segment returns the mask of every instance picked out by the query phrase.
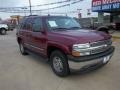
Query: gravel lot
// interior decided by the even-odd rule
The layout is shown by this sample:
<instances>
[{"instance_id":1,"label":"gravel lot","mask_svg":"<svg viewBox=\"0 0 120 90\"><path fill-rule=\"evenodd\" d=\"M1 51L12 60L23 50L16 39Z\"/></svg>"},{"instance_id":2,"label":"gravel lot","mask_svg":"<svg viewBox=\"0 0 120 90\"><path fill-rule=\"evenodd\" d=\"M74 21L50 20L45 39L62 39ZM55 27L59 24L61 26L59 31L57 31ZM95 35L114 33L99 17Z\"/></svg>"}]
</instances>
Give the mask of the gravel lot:
<instances>
[{"instance_id":1,"label":"gravel lot","mask_svg":"<svg viewBox=\"0 0 120 90\"><path fill-rule=\"evenodd\" d=\"M61 78L56 76L52 71L49 65L43 60L39 57L33 55L23 56L20 54L18 46L16 40L15 32L9 32L7 33L9 34L4 36L0 35L0 90L120 90L120 43L114 42L113 44L116 48L116 50L113 57L110 62L104 67L98 70L94 71L90 73L80 75L80 74L75 75L71 75L65 78Z\"/></svg>"}]
</instances>

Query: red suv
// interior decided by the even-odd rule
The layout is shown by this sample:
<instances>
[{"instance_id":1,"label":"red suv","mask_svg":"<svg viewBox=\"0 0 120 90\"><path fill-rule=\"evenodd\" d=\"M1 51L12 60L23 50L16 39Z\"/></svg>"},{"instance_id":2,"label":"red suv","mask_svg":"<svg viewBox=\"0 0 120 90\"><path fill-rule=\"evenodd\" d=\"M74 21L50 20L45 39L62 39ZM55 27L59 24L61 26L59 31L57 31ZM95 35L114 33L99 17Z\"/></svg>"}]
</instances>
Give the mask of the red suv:
<instances>
[{"instance_id":1,"label":"red suv","mask_svg":"<svg viewBox=\"0 0 120 90\"><path fill-rule=\"evenodd\" d=\"M71 71L78 70L83 71L95 69L99 67L103 66L108 63L108 62L112 56L114 51L114 47L112 45L111 36L103 32L97 31L91 31L82 29L80 25L72 18L65 16L30 16L23 18L23 19L20 23L19 30L18 28L17 35L17 39L20 49L21 53L24 55L28 53L28 51L32 51L37 53L42 56L49 59L47 60L51 62L50 63L54 73L59 76L67 76Z\"/></svg>"}]
</instances>

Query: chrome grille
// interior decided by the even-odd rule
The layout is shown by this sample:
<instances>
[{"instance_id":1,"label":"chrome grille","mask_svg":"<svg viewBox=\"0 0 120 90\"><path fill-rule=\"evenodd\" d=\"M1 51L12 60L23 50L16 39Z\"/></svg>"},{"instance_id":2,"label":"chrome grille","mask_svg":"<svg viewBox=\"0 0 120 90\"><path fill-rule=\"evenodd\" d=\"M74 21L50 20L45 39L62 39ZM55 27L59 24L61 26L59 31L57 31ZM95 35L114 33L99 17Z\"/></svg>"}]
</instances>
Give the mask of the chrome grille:
<instances>
[{"instance_id":1,"label":"chrome grille","mask_svg":"<svg viewBox=\"0 0 120 90\"><path fill-rule=\"evenodd\" d=\"M90 46L93 47L94 47L106 44L109 45L113 44L112 43L111 39L109 39L107 40L101 41L90 43Z\"/></svg>"},{"instance_id":2,"label":"chrome grille","mask_svg":"<svg viewBox=\"0 0 120 90\"><path fill-rule=\"evenodd\" d=\"M92 50L91 49L91 54L95 54L103 52L109 49L112 43L113 42L109 39L107 40L101 41L90 43L91 48L92 47L94 47L103 46Z\"/></svg>"}]
</instances>

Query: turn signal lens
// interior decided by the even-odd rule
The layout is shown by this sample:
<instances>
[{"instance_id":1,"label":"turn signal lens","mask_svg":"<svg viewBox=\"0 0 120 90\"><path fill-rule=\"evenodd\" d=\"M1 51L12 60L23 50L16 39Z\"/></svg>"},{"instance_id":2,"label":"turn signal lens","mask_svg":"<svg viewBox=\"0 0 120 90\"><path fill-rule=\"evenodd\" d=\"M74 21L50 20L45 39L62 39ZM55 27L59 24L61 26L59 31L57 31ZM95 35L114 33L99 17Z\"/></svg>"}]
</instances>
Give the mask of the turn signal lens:
<instances>
[{"instance_id":1,"label":"turn signal lens","mask_svg":"<svg viewBox=\"0 0 120 90\"><path fill-rule=\"evenodd\" d=\"M75 56L80 56L80 52L74 51L72 51L72 55Z\"/></svg>"}]
</instances>

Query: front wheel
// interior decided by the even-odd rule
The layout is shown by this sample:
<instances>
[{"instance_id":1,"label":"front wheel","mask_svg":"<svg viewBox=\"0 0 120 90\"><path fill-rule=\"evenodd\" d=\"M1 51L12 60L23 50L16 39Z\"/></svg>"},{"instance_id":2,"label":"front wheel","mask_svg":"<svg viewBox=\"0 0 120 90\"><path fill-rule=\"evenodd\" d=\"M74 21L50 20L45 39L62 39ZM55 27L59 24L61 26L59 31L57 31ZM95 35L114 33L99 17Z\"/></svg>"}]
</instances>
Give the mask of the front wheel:
<instances>
[{"instance_id":1,"label":"front wheel","mask_svg":"<svg viewBox=\"0 0 120 90\"><path fill-rule=\"evenodd\" d=\"M70 70L69 69L68 61L66 57L62 52L58 51L55 51L51 54L50 59L51 65L53 72L57 75L61 77L64 77L68 75Z\"/></svg>"},{"instance_id":2,"label":"front wheel","mask_svg":"<svg viewBox=\"0 0 120 90\"><path fill-rule=\"evenodd\" d=\"M6 30L5 29L1 29L1 33L2 35L6 35Z\"/></svg>"}]
</instances>

